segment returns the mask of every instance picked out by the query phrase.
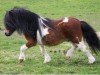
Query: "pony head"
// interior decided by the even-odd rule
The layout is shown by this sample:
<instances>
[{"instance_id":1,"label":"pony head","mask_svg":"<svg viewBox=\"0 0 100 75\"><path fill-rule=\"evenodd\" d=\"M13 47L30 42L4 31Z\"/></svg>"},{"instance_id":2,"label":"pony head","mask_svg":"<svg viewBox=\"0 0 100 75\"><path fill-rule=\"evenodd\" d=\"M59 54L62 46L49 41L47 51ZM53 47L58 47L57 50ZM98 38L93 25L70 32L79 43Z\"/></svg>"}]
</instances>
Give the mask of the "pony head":
<instances>
[{"instance_id":1,"label":"pony head","mask_svg":"<svg viewBox=\"0 0 100 75\"><path fill-rule=\"evenodd\" d=\"M5 35L8 36L12 35L14 31L16 31L20 34L29 34L32 38L36 39L36 35L38 28L41 33L42 31L40 29L40 27L46 26L50 28L54 28L53 27L51 23L51 20L49 20L45 18L41 17L38 15L30 11L23 8L14 8L6 12L4 19L4 24L6 29L5 30Z\"/></svg>"},{"instance_id":2,"label":"pony head","mask_svg":"<svg viewBox=\"0 0 100 75\"><path fill-rule=\"evenodd\" d=\"M12 34L16 29L16 27L14 23L15 19L14 21L12 11L7 11L5 16L4 19L5 32L5 35L8 36L12 35Z\"/></svg>"}]
</instances>

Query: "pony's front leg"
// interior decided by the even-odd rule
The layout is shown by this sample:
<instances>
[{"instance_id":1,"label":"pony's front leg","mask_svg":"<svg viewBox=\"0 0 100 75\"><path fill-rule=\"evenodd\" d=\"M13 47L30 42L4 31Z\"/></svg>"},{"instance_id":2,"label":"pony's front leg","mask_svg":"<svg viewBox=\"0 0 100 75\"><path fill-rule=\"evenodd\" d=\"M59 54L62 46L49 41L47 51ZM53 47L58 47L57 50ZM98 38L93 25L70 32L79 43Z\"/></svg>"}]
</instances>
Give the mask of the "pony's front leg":
<instances>
[{"instance_id":1,"label":"pony's front leg","mask_svg":"<svg viewBox=\"0 0 100 75\"><path fill-rule=\"evenodd\" d=\"M71 46L71 48L67 51L66 56L67 57L69 58L72 57L73 53L76 48L76 45L72 43Z\"/></svg>"},{"instance_id":2,"label":"pony's front leg","mask_svg":"<svg viewBox=\"0 0 100 75\"><path fill-rule=\"evenodd\" d=\"M45 45L40 44L42 45L39 45L42 55L43 53L44 59L44 63L47 63L51 61L51 58L47 52L44 46Z\"/></svg>"},{"instance_id":3,"label":"pony's front leg","mask_svg":"<svg viewBox=\"0 0 100 75\"><path fill-rule=\"evenodd\" d=\"M19 59L20 63L24 61L22 60L25 60L25 53L24 52L29 48L36 45L36 40L35 40L27 35L24 35L26 39L28 42L20 47L20 52Z\"/></svg>"},{"instance_id":4,"label":"pony's front leg","mask_svg":"<svg viewBox=\"0 0 100 75\"><path fill-rule=\"evenodd\" d=\"M20 48L20 52L19 59L20 63L24 61L22 60L25 60L25 54L24 53L26 49L28 49L28 47L26 45L27 44L22 45Z\"/></svg>"}]
</instances>

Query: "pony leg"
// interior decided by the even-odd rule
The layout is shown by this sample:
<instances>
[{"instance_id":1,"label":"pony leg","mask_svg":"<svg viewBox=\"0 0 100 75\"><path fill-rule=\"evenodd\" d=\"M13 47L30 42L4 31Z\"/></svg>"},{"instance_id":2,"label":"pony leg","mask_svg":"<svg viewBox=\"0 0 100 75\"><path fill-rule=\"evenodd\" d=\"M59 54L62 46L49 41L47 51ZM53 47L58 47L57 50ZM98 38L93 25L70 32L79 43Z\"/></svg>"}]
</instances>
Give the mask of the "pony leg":
<instances>
[{"instance_id":1,"label":"pony leg","mask_svg":"<svg viewBox=\"0 0 100 75\"><path fill-rule=\"evenodd\" d=\"M41 40L43 39L41 37L39 31L37 31L37 44L38 42L42 55L43 53L44 59L44 63L46 63L50 62L51 58L47 52Z\"/></svg>"},{"instance_id":2,"label":"pony leg","mask_svg":"<svg viewBox=\"0 0 100 75\"><path fill-rule=\"evenodd\" d=\"M19 57L20 63L24 61L22 60L25 60L25 53L24 52L29 48L35 45L36 43L31 40L29 41L27 41L29 42L25 44L20 47L20 53Z\"/></svg>"},{"instance_id":3,"label":"pony leg","mask_svg":"<svg viewBox=\"0 0 100 75\"><path fill-rule=\"evenodd\" d=\"M77 43L78 48L85 53L88 58L88 63L91 64L95 62L95 59L89 50L87 50L86 46L84 42L85 41L81 41L81 43L80 41L78 45Z\"/></svg>"},{"instance_id":4,"label":"pony leg","mask_svg":"<svg viewBox=\"0 0 100 75\"><path fill-rule=\"evenodd\" d=\"M25 60L25 53L24 52L29 48L36 45L36 40L35 40L27 35L24 35L26 39L28 42L20 47L20 53L19 57L20 63L24 61L22 60Z\"/></svg>"},{"instance_id":5,"label":"pony leg","mask_svg":"<svg viewBox=\"0 0 100 75\"><path fill-rule=\"evenodd\" d=\"M67 51L66 56L67 57L69 58L72 57L73 53L76 48L75 44L72 43L71 46L71 48Z\"/></svg>"},{"instance_id":6,"label":"pony leg","mask_svg":"<svg viewBox=\"0 0 100 75\"><path fill-rule=\"evenodd\" d=\"M25 44L21 46L20 49L20 53L19 57L20 63L24 61L22 60L25 60L25 54L24 53L26 49L27 49L29 48L25 45L27 44Z\"/></svg>"},{"instance_id":7,"label":"pony leg","mask_svg":"<svg viewBox=\"0 0 100 75\"><path fill-rule=\"evenodd\" d=\"M39 45L42 55L43 53L44 59L44 63L47 63L51 61L51 58L47 52L44 46L45 45L40 44L42 45Z\"/></svg>"}]
</instances>

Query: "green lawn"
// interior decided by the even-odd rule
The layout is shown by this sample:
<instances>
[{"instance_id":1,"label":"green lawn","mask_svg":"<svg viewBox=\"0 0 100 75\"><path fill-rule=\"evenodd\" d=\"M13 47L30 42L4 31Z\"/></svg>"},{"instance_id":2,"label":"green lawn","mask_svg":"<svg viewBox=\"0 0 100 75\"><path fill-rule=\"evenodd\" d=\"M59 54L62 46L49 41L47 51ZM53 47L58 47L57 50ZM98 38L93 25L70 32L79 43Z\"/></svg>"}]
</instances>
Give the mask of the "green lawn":
<instances>
[{"instance_id":1,"label":"green lawn","mask_svg":"<svg viewBox=\"0 0 100 75\"><path fill-rule=\"evenodd\" d=\"M71 59L67 59L63 53L63 50L68 50L66 49L70 48L70 43L66 42L54 47L45 47L52 58L52 59L50 63L46 64L43 63L43 57L40 51L38 46L33 47L26 51L26 59L24 63L22 64L18 64L18 60L19 50L20 46L27 42L26 41L23 37L22 37L16 33L10 37L6 37L3 32L3 31L0 30L0 73L19 74L100 74L100 52L98 56L94 55L95 56L97 61L94 64L90 65L89 66L87 58L81 51L80 53L77 49L74 54L74 55ZM23 7L40 15L46 17L53 19L61 18L65 16L70 16L75 17L81 20L84 20L91 24L93 28L97 31L100 31L100 0L0 0L0 28L3 29L4 29L3 20L5 14L7 10L9 10L15 6ZM61 52L55 52L57 53L51 52L50 51L53 50L61 50Z\"/></svg>"}]
</instances>

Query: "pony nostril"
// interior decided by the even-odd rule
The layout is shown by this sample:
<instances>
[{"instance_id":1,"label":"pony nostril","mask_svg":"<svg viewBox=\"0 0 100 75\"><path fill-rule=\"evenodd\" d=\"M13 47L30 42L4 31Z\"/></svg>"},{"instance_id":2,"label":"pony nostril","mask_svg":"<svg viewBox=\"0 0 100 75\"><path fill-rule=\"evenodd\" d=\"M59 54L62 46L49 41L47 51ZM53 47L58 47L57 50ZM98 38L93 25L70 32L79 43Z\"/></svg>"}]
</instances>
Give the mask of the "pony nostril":
<instances>
[{"instance_id":1,"label":"pony nostril","mask_svg":"<svg viewBox=\"0 0 100 75\"><path fill-rule=\"evenodd\" d=\"M10 36L10 34L5 32L6 37L7 36Z\"/></svg>"},{"instance_id":2,"label":"pony nostril","mask_svg":"<svg viewBox=\"0 0 100 75\"><path fill-rule=\"evenodd\" d=\"M6 36L10 36L9 30L4 30L4 32Z\"/></svg>"}]
</instances>

